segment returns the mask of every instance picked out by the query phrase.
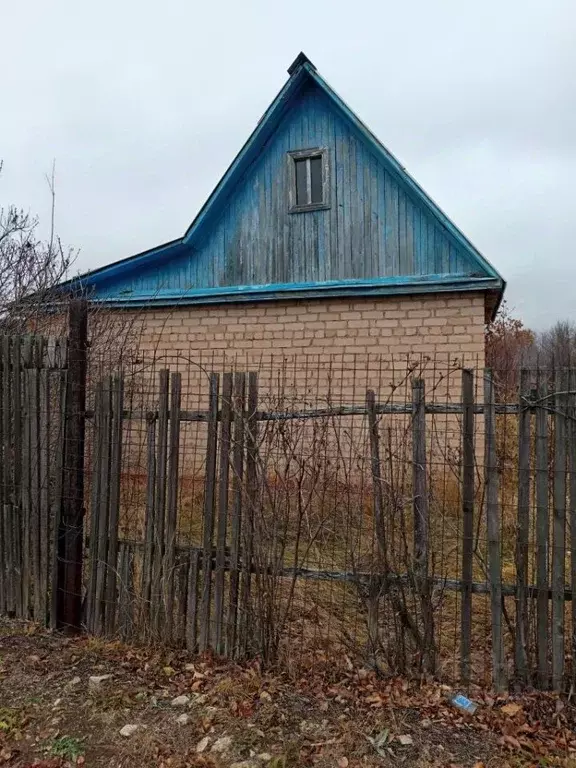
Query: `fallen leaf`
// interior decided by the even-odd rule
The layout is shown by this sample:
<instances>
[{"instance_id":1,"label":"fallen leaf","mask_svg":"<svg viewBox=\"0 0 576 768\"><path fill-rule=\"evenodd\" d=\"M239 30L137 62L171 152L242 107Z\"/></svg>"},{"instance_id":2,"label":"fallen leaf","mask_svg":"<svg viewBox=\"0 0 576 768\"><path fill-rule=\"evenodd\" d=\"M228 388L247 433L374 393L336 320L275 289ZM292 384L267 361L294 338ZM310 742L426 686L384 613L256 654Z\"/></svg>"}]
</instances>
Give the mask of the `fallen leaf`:
<instances>
[{"instance_id":1,"label":"fallen leaf","mask_svg":"<svg viewBox=\"0 0 576 768\"><path fill-rule=\"evenodd\" d=\"M166 676L169 677L173 676L175 674L175 670L173 667L169 666L165 666L164 668L163 666L163 671Z\"/></svg>"},{"instance_id":2,"label":"fallen leaf","mask_svg":"<svg viewBox=\"0 0 576 768\"><path fill-rule=\"evenodd\" d=\"M508 716L512 717L522 711L522 705L512 702L502 707L500 711Z\"/></svg>"},{"instance_id":3,"label":"fallen leaf","mask_svg":"<svg viewBox=\"0 0 576 768\"><path fill-rule=\"evenodd\" d=\"M505 735L503 738L504 743L509 745L514 748L519 750L522 748L520 742L514 737L510 735Z\"/></svg>"}]
</instances>

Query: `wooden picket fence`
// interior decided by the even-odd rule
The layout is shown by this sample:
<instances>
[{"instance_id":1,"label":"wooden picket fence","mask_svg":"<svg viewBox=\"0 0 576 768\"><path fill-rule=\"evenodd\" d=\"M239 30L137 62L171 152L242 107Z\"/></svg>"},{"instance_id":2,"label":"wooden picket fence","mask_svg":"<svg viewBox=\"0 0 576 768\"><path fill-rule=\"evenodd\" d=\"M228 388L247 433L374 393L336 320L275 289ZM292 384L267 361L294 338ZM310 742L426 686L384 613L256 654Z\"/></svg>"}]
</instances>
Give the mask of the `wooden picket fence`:
<instances>
[{"instance_id":1,"label":"wooden picket fence","mask_svg":"<svg viewBox=\"0 0 576 768\"><path fill-rule=\"evenodd\" d=\"M400 631L420 669L437 672L443 654L438 604L448 593L458 597L457 629L452 654L463 684L482 678L475 661L479 600L488 599L490 679L497 690L513 682L560 690L576 678L576 470L576 372L520 372L517 402L499 402L495 381L489 372L461 371L461 402L427 401L425 377L415 376L405 403L381 399L381 393L368 389L364 404L262 410L258 372L209 373L207 409L188 411L181 371L158 370L153 407L135 410L126 394L131 383L120 370L97 379L89 408L76 415L88 426L83 476L90 479L80 503L85 509L84 524L62 525L70 450L64 438L71 418L69 345L66 339L3 337L0 342L0 613L38 621L54 628L67 625L62 607L68 598L82 599L81 625L90 633L156 642L238 658L264 655L261 605L269 596L271 578L285 616L280 635L297 622L302 643L309 640L304 619L312 591L296 602L303 584L316 584L331 622L347 619L342 605L353 596L356 614L367 624L360 644L373 659L394 641L392 625L382 619L391 605L393 615L408 615ZM283 510L283 502L265 510L276 490L270 476L282 467L267 465L259 436L275 424L277 440L289 424L332 423L341 419L357 419L366 429L365 465L357 462L362 481L353 492L333 483L330 503L345 503L349 532L333 531L328 517L322 533L325 551L335 551L335 536L349 536L333 567L312 565L306 555L317 536ZM436 499L432 471L439 464L430 440L431 419L448 416L460 432L460 451L453 469L459 482L458 569L439 564L434 539ZM203 495L189 522L195 535L182 531L185 446L180 432L190 422L204 430ZM126 526L128 473L132 450L127 426L136 424L145 436L145 486L132 527ZM409 425L404 460L384 440L384 420L401 418ZM364 513L359 488L368 488L371 519L362 524L373 538L369 558L353 525ZM502 517L513 512L513 581L503 581L504 551L510 547ZM394 463L406 460L410 470L406 487L393 489ZM282 534L266 539L266 524L284 514ZM514 442L513 458L504 460L501 447L503 429ZM278 537L293 538L298 525L299 548L278 547ZM335 648L345 633L332 630L322 642ZM329 606L321 585L340 590ZM397 559L400 548L409 550L405 560ZM300 465L320 460L311 453ZM398 547L399 530L405 537Z\"/></svg>"},{"instance_id":2,"label":"wooden picket fence","mask_svg":"<svg viewBox=\"0 0 576 768\"><path fill-rule=\"evenodd\" d=\"M67 370L67 342L66 338L18 337L2 336L0 341L0 551L2 559L0 570L0 612L55 625L57 585L56 551L62 494L63 420Z\"/></svg>"},{"instance_id":3,"label":"wooden picket fence","mask_svg":"<svg viewBox=\"0 0 576 768\"><path fill-rule=\"evenodd\" d=\"M135 416L124 412L122 378L113 375L98 384L95 397L90 518L85 619L88 630L98 634L120 632L125 638L139 632L167 643L185 644L191 651L211 649L233 657L246 655L252 568L252 533L251 514L254 507L257 385L256 374L233 373L211 374L209 388L209 406L206 412L183 413L181 408L182 390L181 373L162 370L159 374L158 410L146 414L147 465L143 539L139 542L120 540L121 504L122 429L125 418ZM180 421L204 421L207 431L204 498L202 512L202 544L195 546L179 544L177 535L180 446Z\"/></svg>"}]
</instances>

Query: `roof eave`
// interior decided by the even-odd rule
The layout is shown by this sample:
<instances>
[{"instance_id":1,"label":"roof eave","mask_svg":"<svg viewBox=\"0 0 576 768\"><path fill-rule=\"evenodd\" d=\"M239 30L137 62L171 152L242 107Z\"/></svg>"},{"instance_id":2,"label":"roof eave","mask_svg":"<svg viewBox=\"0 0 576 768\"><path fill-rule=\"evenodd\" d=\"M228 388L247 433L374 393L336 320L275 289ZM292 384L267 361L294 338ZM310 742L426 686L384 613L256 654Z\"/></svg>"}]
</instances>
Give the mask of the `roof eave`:
<instances>
[{"instance_id":1,"label":"roof eave","mask_svg":"<svg viewBox=\"0 0 576 768\"><path fill-rule=\"evenodd\" d=\"M319 298L387 296L429 294L451 292L501 292L501 282L493 278L472 278L465 276L432 276L426 279L390 278L371 280L354 280L296 284L277 284L254 286L249 285L180 291L135 292L96 298L96 302L103 305L122 307L197 305L223 303L235 303Z\"/></svg>"}]
</instances>

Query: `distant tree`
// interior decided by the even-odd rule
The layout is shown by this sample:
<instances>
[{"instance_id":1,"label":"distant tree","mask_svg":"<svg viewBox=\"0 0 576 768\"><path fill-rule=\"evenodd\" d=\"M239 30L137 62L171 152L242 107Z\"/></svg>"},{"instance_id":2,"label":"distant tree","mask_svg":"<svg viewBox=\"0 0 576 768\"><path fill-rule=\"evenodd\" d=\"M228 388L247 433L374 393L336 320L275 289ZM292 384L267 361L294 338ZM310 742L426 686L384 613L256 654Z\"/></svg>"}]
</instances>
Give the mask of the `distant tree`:
<instances>
[{"instance_id":1,"label":"distant tree","mask_svg":"<svg viewBox=\"0 0 576 768\"><path fill-rule=\"evenodd\" d=\"M559 320L549 329L539 334L536 339L536 344L539 365L548 368L567 368L576 366L576 323L566 320Z\"/></svg>"},{"instance_id":2,"label":"distant tree","mask_svg":"<svg viewBox=\"0 0 576 768\"><path fill-rule=\"evenodd\" d=\"M39 234L39 221L37 217L15 206L0 207L0 322L3 332L16 332L26 329L33 318L45 308L56 287L68 274L76 255L72 249L65 248L55 233L55 193L54 171L47 179L51 200L51 218L48 239L44 241ZM0 174L3 165L0 161Z\"/></svg>"},{"instance_id":3,"label":"distant tree","mask_svg":"<svg viewBox=\"0 0 576 768\"><path fill-rule=\"evenodd\" d=\"M492 371L501 396L505 398L514 394L518 385L519 371L522 365L529 365L534 356L535 335L530 329L526 328L522 320L514 316L507 303L503 301L496 317L486 328L486 364Z\"/></svg>"}]
</instances>

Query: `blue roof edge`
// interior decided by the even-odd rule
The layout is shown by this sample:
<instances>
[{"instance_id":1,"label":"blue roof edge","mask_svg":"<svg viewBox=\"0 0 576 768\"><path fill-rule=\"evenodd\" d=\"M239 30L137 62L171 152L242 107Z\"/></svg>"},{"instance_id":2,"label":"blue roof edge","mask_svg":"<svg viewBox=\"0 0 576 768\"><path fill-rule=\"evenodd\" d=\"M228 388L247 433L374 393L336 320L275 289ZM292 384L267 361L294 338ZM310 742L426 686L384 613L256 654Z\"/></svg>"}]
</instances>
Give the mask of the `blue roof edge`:
<instances>
[{"instance_id":1,"label":"blue roof edge","mask_svg":"<svg viewBox=\"0 0 576 768\"><path fill-rule=\"evenodd\" d=\"M102 304L118 306L141 306L149 304L156 306L165 304L176 305L205 304L286 299L322 298L339 296L344 297L384 296L448 292L501 290L501 282L491 277L448 276L435 275L423 277L417 276L378 279L374 280L353 280L259 285L257 286L247 285L200 289L191 289L187 291L171 290L160 290L153 292L136 292L97 297L94 301Z\"/></svg>"}]
</instances>

